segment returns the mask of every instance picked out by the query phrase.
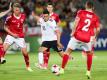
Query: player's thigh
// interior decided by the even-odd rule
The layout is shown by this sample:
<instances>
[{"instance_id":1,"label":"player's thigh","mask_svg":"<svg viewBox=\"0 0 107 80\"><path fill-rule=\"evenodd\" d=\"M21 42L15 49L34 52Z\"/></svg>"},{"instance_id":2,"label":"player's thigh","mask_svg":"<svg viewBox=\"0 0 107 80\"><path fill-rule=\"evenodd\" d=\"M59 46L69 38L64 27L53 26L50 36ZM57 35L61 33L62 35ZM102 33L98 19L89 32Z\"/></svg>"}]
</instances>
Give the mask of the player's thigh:
<instances>
[{"instance_id":1,"label":"player's thigh","mask_svg":"<svg viewBox=\"0 0 107 80\"><path fill-rule=\"evenodd\" d=\"M9 35L7 35L4 41L4 43L6 43L10 44L10 45L14 43L15 39L13 36Z\"/></svg>"},{"instance_id":2,"label":"player's thigh","mask_svg":"<svg viewBox=\"0 0 107 80\"><path fill-rule=\"evenodd\" d=\"M50 43L50 47L55 51L59 53L60 51L61 53L62 49L59 49L57 43L56 39L55 41L51 41Z\"/></svg>"},{"instance_id":3,"label":"player's thigh","mask_svg":"<svg viewBox=\"0 0 107 80\"><path fill-rule=\"evenodd\" d=\"M3 42L1 36L0 39L0 44L4 43Z\"/></svg>"},{"instance_id":4,"label":"player's thigh","mask_svg":"<svg viewBox=\"0 0 107 80\"><path fill-rule=\"evenodd\" d=\"M5 52L6 51L8 51L6 50L10 47L9 46L13 44L15 39L13 39L15 38L9 35L7 35L3 44Z\"/></svg>"},{"instance_id":5,"label":"player's thigh","mask_svg":"<svg viewBox=\"0 0 107 80\"><path fill-rule=\"evenodd\" d=\"M26 43L24 38L16 38L15 41L16 45L17 45L21 48L26 48L26 46L27 48Z\"/></svg>"},{"instance_id":6,"label":"player's thigh","mask_svg":"<svg viewBox=\"0 0 107 80\"><path fill-rule=\"evenodd\" d=\"M74 50L77 48L78 48L79 42L78 40L77 40L73 37L72 37L69 42L67 46L67 47L66 51L71 50L69 49Z\"/></svg>"},{"instance_id":7,"label":"player's thigh","mask_svg":"<svg viewBox=\"0 0 107 80\"><path fill-rule=\"evenodd\" d=\"M10 44L6 43L3 44L4 51L7 51L10 46Z\"/></svg>"},{"instance_id":8,"label":"player's thigh","mask_svg":"<svg viewBox=\"0 0 107 80\"><path fill-rule=\"evenodd\" d=\"M49 41L43 41L41 45L40 50L41 52L46 51L51 48L50 47Z\"/></svg>"},{"instance_id":9,"label":"player's thigh","mask_svg":"<svg viewBox=\"0 0 107 80\"><path fill-rule=\"evenodd\" d=\"M84 43L82 48L83 48L84 51L88 52L92 51L93 44L91 43L93 42L88 42L90 43Z\"/></svg>"}]
</instances>

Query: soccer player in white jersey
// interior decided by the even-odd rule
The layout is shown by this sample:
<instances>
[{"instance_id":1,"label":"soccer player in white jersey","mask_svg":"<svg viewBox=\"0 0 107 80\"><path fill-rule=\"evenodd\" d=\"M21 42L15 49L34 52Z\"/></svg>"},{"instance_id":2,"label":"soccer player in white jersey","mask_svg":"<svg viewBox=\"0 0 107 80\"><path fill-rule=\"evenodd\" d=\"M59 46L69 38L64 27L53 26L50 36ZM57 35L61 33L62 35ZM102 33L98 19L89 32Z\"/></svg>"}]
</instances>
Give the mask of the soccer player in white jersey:
<instances>
[{"instance_id":1,"label":"soccer player in white jersey","mask_svg":"<svg viewBox=\"0 0 107 80\"><path fill-rule=\"evenodd\" d=\"M40 23L41 27L42 37L42 42L39 52L38 56L39 60L39 62L38 67L43 69L47 69L47 66L43 65L43 53L50 48L54 49L56 51L61 54L64 52L60 49L64 47L63 46L60 42L60 32L55 21L56 20L51 19L49 15L49 13L47 9L46 8L43 12L43 17L40 17L38 16L34 13L32 13L32 14L36 20Z\"/></svg>"}]
</instances>

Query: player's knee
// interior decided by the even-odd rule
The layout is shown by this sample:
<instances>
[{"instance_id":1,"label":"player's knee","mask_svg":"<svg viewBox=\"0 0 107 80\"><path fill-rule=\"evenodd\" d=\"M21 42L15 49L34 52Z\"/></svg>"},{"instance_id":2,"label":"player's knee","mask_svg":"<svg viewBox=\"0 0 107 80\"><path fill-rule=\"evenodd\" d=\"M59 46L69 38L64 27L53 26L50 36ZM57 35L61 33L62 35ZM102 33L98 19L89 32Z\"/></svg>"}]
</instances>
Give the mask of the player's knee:
<instances>
[{"instance_id":1,"label":"player's knee","mask_svg":"<svg viewBox=\"0 0 107 80\"><path fill-rule=\"evenodd\" d=\"M3 42L1 38L0 39L0 44L4 43Z\"/></svg>"}]
</instances>

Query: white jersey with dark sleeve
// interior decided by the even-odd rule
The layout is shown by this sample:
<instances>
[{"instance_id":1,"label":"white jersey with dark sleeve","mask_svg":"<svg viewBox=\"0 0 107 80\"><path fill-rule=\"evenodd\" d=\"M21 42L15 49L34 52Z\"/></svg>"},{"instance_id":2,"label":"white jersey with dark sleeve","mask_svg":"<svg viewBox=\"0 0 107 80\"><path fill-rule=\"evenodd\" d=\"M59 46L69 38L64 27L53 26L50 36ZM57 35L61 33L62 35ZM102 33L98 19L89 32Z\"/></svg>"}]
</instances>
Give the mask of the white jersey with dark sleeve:
<instances>
[{"instance_id":1,"label":"white jersey with dark sleeve","mask_svg":"<svg viewBox=\"0 0 107 80\"><path fill-rule=\"evenodd\" d=\"M57 30L58 30L57 24L56 24L55 20L54 20L50 18L49 19L49 20L45 22L43 18L40 18L39 23L40 21L42 35L42 41L50 41L57 40L57 36L55 32Z\"/></svg>"}]
</instances>

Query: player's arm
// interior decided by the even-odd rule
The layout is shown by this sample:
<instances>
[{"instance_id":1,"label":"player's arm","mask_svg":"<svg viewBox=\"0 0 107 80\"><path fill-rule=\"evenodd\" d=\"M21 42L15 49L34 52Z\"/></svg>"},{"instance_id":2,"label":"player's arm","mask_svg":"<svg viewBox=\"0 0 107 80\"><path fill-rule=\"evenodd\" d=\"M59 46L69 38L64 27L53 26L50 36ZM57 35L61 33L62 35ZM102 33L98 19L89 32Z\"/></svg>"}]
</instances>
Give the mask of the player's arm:
<instances>
[{"instance_id":1,"label":"player's arm","mask_svg":"<svg viewBox=\"0 0 107 80\"><path fill-rule=\"evenodd\" d=\"M0 18L4 16L11 11L11 4L10 2L9 9L5 11L0 13Z\"/></svg>"},{"instance_id":2,"label":"player's arm","mask_svg":"<svg viewBox=\"0 0 107 80\"><path fill-rule=\"evenodd\" d=\"M40 17L36 14L33 12L32 11L32 15L34 18L35 19L38 21L40 20Z\"/></svg>"},{"instance_id":3,"label":"player's arm","mask_svg":"<svg viewBox=\"0 0 107 80\"><path fill-rule=\"evenodd\" d=\"M71 36L73 36L75 32L77 25L79 22L80 18L78 17L77 16L74 22L74 26L72 30Z\"/></svg>"},{"instance_id":4,"label":"player's arm","mask_svg":"<svg viewBox=\"0 0 107 80\"><path fill-rule=\"evenodd\" d=\"M59 30L55 30L55 32L57 36L57 43L59 48L63 48L63 46L60 41L61 39L60 40L61 36L61 32Z\"/></svg>"},{"instance_id":5,"label":"player's arm","mask_svg":"<svg viewBox=\"0 0 107 80\"><path fill-rule=\"evenodd\" d=\"M96 28L95 38L97 38L100 32L100 27Z\"/></svg>"},{"instance_id":6,"label":"player's arm","mask_svg":"<svg viewBox=\"0 0 107 80\"><path fill-rule=\"evenodd\" d=\"M5 25L4 28L5 31L10 35L16 38L18 38L18 35L13 33L9 30L7 25Z\"/></svg>"},{"instance_id":7,"label":"player's arm","mask_svg":"<svg viewBox=\"0 0 107 80\"><path fill-rule=\"evenodd\" d=\"M100 24L99 17L96 21L96 27L95 38L97 38L100 32L101 26L100 28Z\"/></svg>"}]
</instances>

